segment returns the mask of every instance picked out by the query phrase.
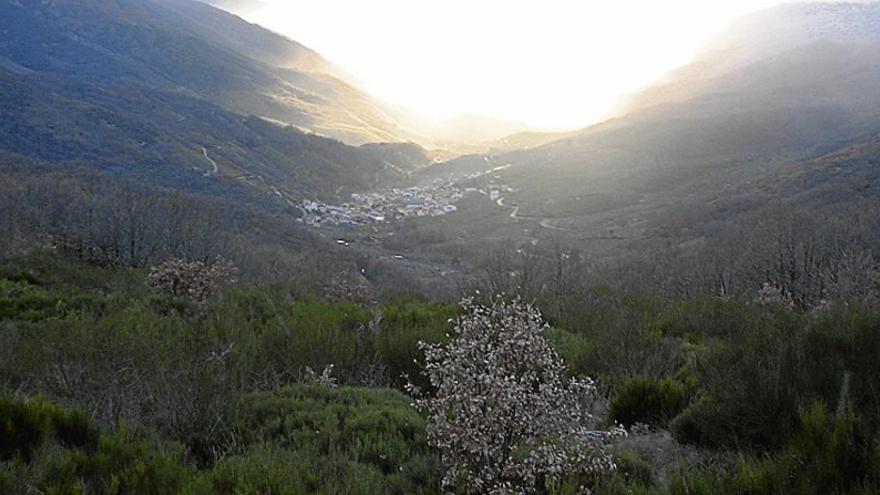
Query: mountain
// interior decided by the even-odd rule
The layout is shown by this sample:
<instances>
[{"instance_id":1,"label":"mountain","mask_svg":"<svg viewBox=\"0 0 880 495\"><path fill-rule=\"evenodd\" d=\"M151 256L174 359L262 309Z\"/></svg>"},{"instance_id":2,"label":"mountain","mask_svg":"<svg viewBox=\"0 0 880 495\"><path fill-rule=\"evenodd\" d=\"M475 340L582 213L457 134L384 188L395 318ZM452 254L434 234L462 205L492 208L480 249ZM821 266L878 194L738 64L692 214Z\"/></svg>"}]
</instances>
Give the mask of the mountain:
<instances>
[{"instance_id":1,"label":"mountain","mask_svg":"<svg viewBox=\"0 0 880 495\"><path fill-rule=\"evenodd\" d=\"M379 149L363 149L314 134L323 133L352 138L353 142L397 140L390 127L370 108L368 98L330 75L310 71L327 65L316 52L205 4L181 0L121 0L94 2L85 0L37 1L0 0L0 88L0 151L57 163L85 163L152 184L242 198L251 197L289 204L303 197L324 197L371 188L398 178L407 170L431 162L425 153L411 144L389 144Z\"/></svg>"},{"instance_id":2,"label":"mountain","mask_svg":"<svg viewBox=\"0 0 880 495\"><path fill-rule=\"evenodd\" d=\"M644 91L626 98L618 106L617 117L648 106L692 98L696 95L718 92L734 72L756 63L771 61L787 52L819 42L848 46L880 43L880 4L833 4L812 3L808 4L790 4L764 10L745 16L737 21L708 45L694 62L672 72L660 83Z\"/></svg>"},{"instance_id":3,"label":"mountain","mask_svg":"<svg viewBox=\"0 0 880 495\"><path fill-rule=\"evenodd\" d=\"M246 16L261 9L266 7L267 3L259 0L203 0L203 2L216 7L242 16Z\"/></svg>"},{"instance_id":4,"label":"mountain","mask_svg":"<svg viewBox=\"0 0 880 495\"><path fill-rule=\"evenodd\" d=\"M766 205L769 184L789 188L782 197L802 197L813 184L791 180L794 170L816 170L810 174L816 181L823 164L851 149L870 149L880 131L880 29L879 5L788 5L760 13L737 24L693 64L674 72L662 83L629 100L626 111L615 118L540 147L488 156L484 160L464 159L424 171L427 175L446 168L465 173L496 169L479 180L510 188L493 220L480 217L479 231L489 237L528 239L543 236L565 236L581 243L589 242L595 253L618 257L627 247L642 251L658 245L684 245L717 233L746 211ZM837 162L835 167L861 167L863 180L876 180L868 161Z\"/></svg>"},{"instance_id":5,"label":"mountain","mask_svg":"<svg viewBox=\"0 0 880 495\"><path fill-rule=\"evenodd\" d=\"M414 140L426 146L444 151L449 155L455 156L480 150L497 149L501 145L506 151L515 148L502 143L507 137L531 132L532 128L526 124L494 118L488 116L467 114L437 119L423 117L411 109L385 101L367 99L362 105L369 104L395 124L398 140ZM201 0L206 3L247 18L267 7L266 3L259 0ZM322 59L318 62L318 72L330 75L355 87L359 84L356 78ZM303 69L314 72L314 66L307 65ZM277 66L280 59L275 58L270 62Z\"/></svg>"},{"instance_id":6,"label":"mountain","mask_svg":"<svg viewBox=\"0 0 880 495\"><path fill-rule=\"evenodd\" d=\"M82 81L106 83L126 78L134 78L147 85L180 91L201 97L235 112L266 117L355 144L374 141L402 141L402 134L365 94L330 74L333 65L308 48L206 4L185 0L165 0L94 2L83 0L66 0L51 2L3 0L1 56L11 63L35 70L75 77Z\"/></svg>"}]
</instances>

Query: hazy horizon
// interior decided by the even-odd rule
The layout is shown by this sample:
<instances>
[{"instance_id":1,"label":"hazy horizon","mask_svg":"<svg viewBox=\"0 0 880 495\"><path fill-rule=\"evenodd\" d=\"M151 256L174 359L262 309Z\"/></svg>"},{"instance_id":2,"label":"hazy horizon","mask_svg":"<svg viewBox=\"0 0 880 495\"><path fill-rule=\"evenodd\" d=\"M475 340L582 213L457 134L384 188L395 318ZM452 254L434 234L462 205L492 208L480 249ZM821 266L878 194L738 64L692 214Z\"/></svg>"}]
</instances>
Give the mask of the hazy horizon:
<instances>
[{"instance_id":1,"label":"hazy horizon","mask_svg":"<svg viewBox=\"0 0 880 495\"><path fill-rule=\"evenodd\" d=\"M519 123L536 130L570 130L592 124L607 116L621 97L651 85L668 72L690 62L703 46L739 16L793 1L778 0L714 1L679 0L661 3L637 0L609 3L551 0L539 9L527 3L511 3L492 0L474 5L459 0L431 4L384 0L367 4L342 0L311 2L267 0L240 13L251 21L288 36L318 51L351 75L372 95L429 119L448 120L463 116L479 116Z\"/></svg>"}]
</instances>

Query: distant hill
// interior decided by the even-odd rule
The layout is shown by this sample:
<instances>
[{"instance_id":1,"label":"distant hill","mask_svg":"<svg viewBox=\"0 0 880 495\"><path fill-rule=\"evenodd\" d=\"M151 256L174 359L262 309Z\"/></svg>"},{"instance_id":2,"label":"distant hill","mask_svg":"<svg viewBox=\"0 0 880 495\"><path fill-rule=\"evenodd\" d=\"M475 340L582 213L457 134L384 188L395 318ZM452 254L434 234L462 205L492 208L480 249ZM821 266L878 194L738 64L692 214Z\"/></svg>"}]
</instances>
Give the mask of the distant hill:
<instances>
[{"instance_id":1,"label":"distant hill","mask_svg":"<svg viewBox=\"0 0 880 495\"><path fill-rule=\"evenodd\" d=\"M738 20L706 47L693 63L674 71L653 87L624 99L618 106L618 116L649 106L692 98L696 95L719 91L717 85L724 82L736 71L761 62L771 63L776 58L790 51L817 43L834 44L846 46L880 44L880 3L837 3L833 4L809 3L783 5L753 13Z\"/></svg>"},{"instance_id":2,"label":"distant hill","mask_svg":"<svg viewBox=\"0 0 880 495\"><path fill-rule=\"evenodd\" d=\"M370 107L368 98L330 75L306 71L321 68L325 63L316 52L205 4L181 0L121 0L110 2L67 0L53 2L0 0L0 123L0 151L61 163L84 163L157 185L238 197L266 197L286 205L304 197L326 197L369 188L400 177L408 169L431 162L424 152L409 145L388 145L367 151L315 133L347 137L354 142L398 140L391 126Z\"/></svg>"},{"instance_id":3,"label":"distant hill","mask_svg":"<svg viewBox=\"0 0 880 495\"><path fill-rule=\"evenodd\" d=\"M427 169L425 174L449 168L464 174L499 166L490 179L513 189L504 199L504 205L516 205L516 222L504 221L494 228L484 218L478 230L486 236L532 239L535 235L564 236L590 243L593 252L619 256L625 245L643 251L651 246L685 244L717 232L747 210L761 207L770 197L764 193L772 184L780 198L809 198L813 207L848 187L875 188L877 177L868 158L880 130L880 5L827 4L779 7L748 18L722 37L714 48L693 64L674 72L660 85L632 98L621 116L545 145L479 159L469 158ZM864 159L844 160L840 157L854 156L855 150L864 150ZM510 209L499 209L498 216L511 216Z\"/></svg>"},{"instance_id":4,"label":"distant hill","mask_svg":"<svg viewBox=\"0 0 880 495\"><path fill-rule=\"evenodd\" d=\"M259 0L200 0L205 3L240 15L247 15L267 6L266 2Z\"/></svg>"}]
</instances>

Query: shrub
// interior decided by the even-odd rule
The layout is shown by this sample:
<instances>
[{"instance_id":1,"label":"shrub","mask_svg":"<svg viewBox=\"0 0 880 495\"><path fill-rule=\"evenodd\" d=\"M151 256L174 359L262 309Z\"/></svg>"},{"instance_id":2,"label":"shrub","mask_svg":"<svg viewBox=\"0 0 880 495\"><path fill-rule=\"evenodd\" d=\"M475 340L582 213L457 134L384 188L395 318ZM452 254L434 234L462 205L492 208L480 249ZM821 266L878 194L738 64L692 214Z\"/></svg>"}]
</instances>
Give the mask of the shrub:
<instances>
[{"instance_id":1,"label":"shrub","mask_svg":"<svg viewBox=\"0 0 880 495\"><path fill-rule=\"evenodd\" d=\"M46 493L138 494L177 493L193 474L193 470L184 464L181 448L168 453L156 445L127 432L126 428L122 428L114 435L103 435L95 452L85 452L80 450L64 451L60 456L47 459L44 477L39 484Z\"/></svg>"},{"instance_id":2,"label":"shrub","mask_svg":"<svg viewBox=\"0 0 880 495\"><path fill-rule=\"evenodd\" d=\"M445 341L450 325L450 320L457 314L457 308L453 305L410 299L401 299L384 308L379 329L373 337L373 345L382 362L387 366L392 385L402 389L408 380L421 387L429 385L421 373L424 363L424 353L419 347L419 342L437 343Z\"/></svg>"},{"instance_id":3,"label":"shrub","mask_svg":"<svg viewBox=\"0 0 880 495\"><path fill-rule=\"evenodd\" d=\"M877 427L880 423L880 403L873 378L880 370L876 356L880 349L880 323L875 316L856 308L839 308L828 311L817 320L803 321L804 327L792 326L794 319L778 313L758 327L745 331L735 339L715 343L697 357L698 381L706 400L693 404L677 422L676 432L680 441L691 442L706 446L750 450L777 450L783 447L799 426L799 410L819 401L828 404L836 404L844 390L845 377L850 377L847 394L857 414Z\"/></svg>"},{"instance_id":4,"label":"shrub","mask_svg":"<svg viewBox=\"0 0 880 495\"><path fill-rule=\"evenodd\" d=\"M619 423L628 427L636 423L643 423L654 426L662 426L680 412L685 407L685 390L683 385L670 378L659 379L643 378L636 378L625 381L619 389L616 396L610 405L609 421L613 423Z\"/></svg>"},{"instance_id":5,"label":"shrub","mask_svg":"<svg viewBox=\"0 0 880 495\"><path fill-rule=\"evenodd\" d=\"M825 404L817 403L800 412L800 428L774 466L773 474L782 492L807 494L852 493L871 487L874 494L880 486L880 445L876 436L872 436L863 423L850 410L837 417L829 414Z\"/></svg>"},{"instance_id":6,"label":"shrub","mask_svg":"<svg viewBox=\"0 0 880 495\"><path fill-rule=\"evenodd\" d=\"M48 290L59 290L74 289L104 292L112 290L126 293L137 292L143 287L143 271L113 267L102 267L59 255L51 251L35 251L25 256L0 264L0 278L42 287Z\"/></svg>"},{"instance_id":7,"label":"shrub","mask_svg":"<svg viewBox=\"0 0 880 495\"><path fill-rule=\"evenodd\" d=\"M255 485L258 492L286 493L435 493L440 485L439 461L427 446L425 432L425 420L410 405L410 399L399 392L385 389L331 388L318 385L296 385L265 394L252 395L246 402L239 428L247 442L265 446L257 449L252 466L247 459L236 459L221 463L214 478L215 485L225 487L222 491L239 493L243 487L268 479L269 485ZM274 456L289 460L288 466L272 461L268 451L279 453L280 448L287 452ZM274 491L271 487L282 487L287 483L289 487ZM302 487L298 492L293 487Z\"/></svg>"},{"instance_id":8,"label":"shrub","mask_svg":"<svg viewBox=\"0 0 880 495\"><path fill-rule=\"evenodd\" d=\"M26 402L0 397L0 460L20 459L27 463L41 446L48 440L55 440L65 447L93 451L98 442L98 434L91 419L85 412L77 410L68 411L42 398L36 398Z\"/></svg>"},{"instance_id":9,"label":"shrub","mask_svg":"<svg viewBox=\"0 0 880 495\"><path fill-rule=\"evenodd\" d=\"M797 430L783 450L777 456L742 457L735 470L687 470L673 481L668 493L673 494L695 493L749 495L773 495L781 493L795 493L800 495L853 494L879 493L880 487L880 445L877 437L870 434L860 420L849 411L839 417L832 417L823 403L817 403L801 411Z\"/></svg>"},{"instance_id":10,"label":"shrub","mask_svg":"<svg viewBox=\"0 0 880 495\"><path fill-rule=\"evenodd\" d=\"M46 316L58 304L58 299L35 287L25 283L0 280L0 319L37 321Z\"/></svg>"},{"instance_id":11,"label":"shrub","mask_svg":"<svg viewBox=\"0 0 880 495\"><path fill-rule=\"evenodd\" d=\"M248 455L225 459L210 473L206 475L202 486L192 486L185 493L202 494L211 493L232 495L247 494L298 495L316 493L330 495L427 495L439 494L439 482L426 483L409 476L405 470L398 473L386 474L368 464L353 462L345 454L335 454L327 456L315 456L306 451L284 449L269 445L261 445Z\"/></svg>"},{"instance_id":12,"label":"shrub","mask_svg":"<svg viewBox=\"0 0 880 495\"><path fill-rule=\"evenodd\" d=\"M725 444L727 439L721 436L722 432L714 431L711 423L713 418L720 414L718 404L710 396L703 396L698 400L691 404L680 414L670 422L670 430L677 441L683 444L691 444L716 447Z\"/></svg>"},{"instance_id":13,"label":"shrub","mask_svg":"<svg viewBox=\"0 0 880 495\"><path fill-rule=\"evenodd\" d=\"M809 364L804 360L799 334L772 328L748 331L738 338L713 347L700 355L697 368L699 372L698 380L705 399L692 405L684 412L680 424L672 430L679 433L686 430L691 433L677 438L681 441L690 441L702 446L751 450L772 450L780 448L797 425L797 410L803 403L814 400L816 387L806 371Z\"/></svg>"},{"instance_id":14,"label":"shrub","mask_svg":"<svg viewBox=\"0 0 880 495\"><path fill-rule=\"evenodd\" d=\"M760 308L751 307L735 301L731 301L718 298L703 298L699 299L674 302L665 309L658 323L658 328L664 335L681 336L688 334L714 338L734 338L742 333L759 325L763 312Z\"/></svg>"},{"instance_id":15,"label":"shrub","mask_svg":"<svg viewBox=\"0 0 880 495\"><path fill-rule=\"evenodd\" d=\"M51 426L47 418L40 411L28 406L28 404L0 397L0 460L6 461L19 458L28 463L33 453L45 440L49 436Z\"/></svg>"},{"instance_id":16,"label":"shrub","mask_svg":"<svg viewBox=\"0 0 880 495\"><path fill-rule=\"evenodd\" d=\"M617 474L624 478L627 484L648 487L654 484L654 476L652 466L645 460L634 454L623 452L614 454L615 462L617 469Z\"/></svg>"},{"instance_id":17,"label":"shrub","mask_svg":"<svg viewBox=\"0 0 880 495\"><path fill-rule=\"evenodd\" d=\"M256 337L252 344L257 348L250 351L249 359L254 365L271 364L292 378L298 378L308 367L314 370L322 370L332 364L334 368L334 375L343 384L358 383L362 372L373 364L374 358L368 328L372 315L370 311L351 303L326 303L296 302L280 308L276 315Z\"/></svg>"}]
</instances>

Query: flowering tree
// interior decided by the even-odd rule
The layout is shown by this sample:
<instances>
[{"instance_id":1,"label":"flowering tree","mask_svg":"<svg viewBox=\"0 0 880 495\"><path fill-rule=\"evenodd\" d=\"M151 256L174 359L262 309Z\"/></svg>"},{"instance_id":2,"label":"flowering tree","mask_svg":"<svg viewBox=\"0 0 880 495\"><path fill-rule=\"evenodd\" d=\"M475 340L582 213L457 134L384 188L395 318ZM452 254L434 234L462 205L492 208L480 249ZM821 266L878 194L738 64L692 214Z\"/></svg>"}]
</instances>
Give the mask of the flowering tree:
<instances>
[{"instance_id":1,"label":"flowering tree","mask_svg":"<svg viewBox=\"0 0 880 495\"><path fill-rule=\"evenodd\" d=\"M230 262L221 259L211 264L198 261L190 261L182 259L171 259L150 268L147 280L147 284L152 293L185 298L200 304L205 302L221 288L222 284L234 281L237 270Z\"/></svg>"},{"instance_id":2,"label":"flowering tree","mask_svg":"<svg viewBox=\"0 0 880 495\"><path fill-rule=\"evenodd\" d=\"M605 451L602 438L593 431L593 419L585 405L597 395L593 381L566 378L564 363L543 336L545 325L538 310L518 299L508 303L497 298L490 306L477 305L467 299L462 302L464 314L456 320L449 343L444 346L422 344L426 358L425 372L436 392L432 397L417 399L416 406L429 415L428 442L440 450L447 471L443 481L444 486L462 488L471 493L531 493L545 484L566 476L615 469L612 457ZM420 392L411 386L411 392L418 396Z\"/></svg>"},{"instance_id":3,"label":"flowering tree","mask_svg":"<svg viewBox=\"0 0 880 495\"><path fill-rule=\"evenodd\" d=\"M775 284L764 282L756 298L756 302L761 305L766 306L770 305L781 306L791 309L794 309L794 303L791 294Z\"/></svg>"}]
</instances>

